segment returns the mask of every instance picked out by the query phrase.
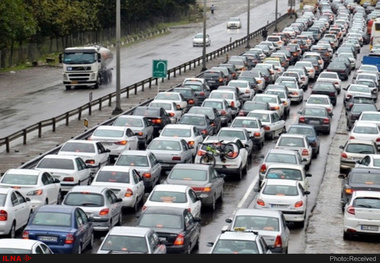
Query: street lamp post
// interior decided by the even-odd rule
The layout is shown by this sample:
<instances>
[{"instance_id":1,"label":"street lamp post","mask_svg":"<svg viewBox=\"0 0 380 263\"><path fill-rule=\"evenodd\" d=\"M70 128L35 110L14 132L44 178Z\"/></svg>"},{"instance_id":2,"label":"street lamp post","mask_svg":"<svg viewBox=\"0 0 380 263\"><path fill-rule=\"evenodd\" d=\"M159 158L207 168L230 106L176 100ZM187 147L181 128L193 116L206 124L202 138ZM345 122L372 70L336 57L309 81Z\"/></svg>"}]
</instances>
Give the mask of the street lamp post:
<instances>
[{"instance_id":1,"label":"street lamp post","mask_svg":"<svg viewBox=\"0 0 380 263\"><path fill-rule=\"evenodd\" d=\"M117 115L123 112L121 108L120 93L120 0L116 0L116 106L112 113L113 115Z\"/></svg>"},{"instance_id":2,"label":"street lamp post","mask_svg":"<svg viewBox=\"0 0 380 263\"><path fill-rule=\"evenodd\" d=\"M249 39L250 29L250 0L248 0L247 15L247 43L246 48L249 49L250 47Z\"/></svg>"},{"instance_id":3,"label":"street lamp post","mask_svg":"<svg viewBox=\"0 0 380 263\"><path fill-rule=\"evenodd\" d=\"M277 21L278 23L278 0L276 0L275 5L275 25L274 32L278 32Z\"/></svg>"},{"instance_id":4,"label":"street lamp post","mask_svg":"<svg viewBox=\"0 0 380 263\"><path fill-rule=\"evenodd\" d=\"M206 63L206 17L207 19L206 12L206 0L204 0L203 13L203 41L202 58L202 67L201 72L207 70Z\"/></svg>"}]
</instances>

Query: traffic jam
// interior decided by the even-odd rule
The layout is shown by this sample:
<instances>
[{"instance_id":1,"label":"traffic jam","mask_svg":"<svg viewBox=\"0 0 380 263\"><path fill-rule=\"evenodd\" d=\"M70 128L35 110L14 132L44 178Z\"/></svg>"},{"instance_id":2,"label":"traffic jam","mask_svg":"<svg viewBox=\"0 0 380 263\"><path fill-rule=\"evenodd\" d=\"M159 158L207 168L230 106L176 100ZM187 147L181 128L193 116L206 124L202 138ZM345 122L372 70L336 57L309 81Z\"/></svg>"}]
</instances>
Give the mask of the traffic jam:
<instances>
[{"instance_id":1,"label":"traffic jam","mask_svg":"<svg viewBox=\"0 0 380 263\"><path fill-rule=\"evenodd\" d=\"M99 125L87 139L71 139L65 142L57 153L45 155L33 169L11 168L0 177L0 235L0 253L7 254L287 254L292 252L292 232L306 229L311 209L309 199L315 188L312 184L320 161L327 149L326 138L334 136L336 124L332 124L339 116L336 108L341 105L347 138L339 149L339 177L341 183L339 206L342 214L341 237L342 241L354 241L359 238L380 235L380 114L377 103L380 80L380 38L380 4L363 3L347 0L304 1L302 11L294 21L278 32L262 33L262 40L239 55L230 55L225 62L205 70L201 76L185 78L180 86L169 91L159 92L149 105L136 107L130 115L119 115L111 125ZM251 184L246 179L254 173L254 196L249 207L237 207L230 217L223 219L223 226L211 240L203 240L205 213L211 214L221 209L228 197L230 185ZM232 17L227 23L227 30L238 30L242 27L239 19ZM132 224L123 223L131 214L136 217ZM205 215L209 222L213 216Z\"/></svg>"}]
</instances>

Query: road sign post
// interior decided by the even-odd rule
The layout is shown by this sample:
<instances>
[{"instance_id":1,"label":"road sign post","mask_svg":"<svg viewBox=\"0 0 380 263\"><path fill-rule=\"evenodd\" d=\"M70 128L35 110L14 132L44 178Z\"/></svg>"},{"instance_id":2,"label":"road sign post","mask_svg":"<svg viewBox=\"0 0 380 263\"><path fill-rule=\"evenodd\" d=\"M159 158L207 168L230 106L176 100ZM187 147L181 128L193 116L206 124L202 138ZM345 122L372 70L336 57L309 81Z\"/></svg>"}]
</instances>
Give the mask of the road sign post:
<instances>
[{"instance_id":1,"label":"road sign post","mask_svg":"<svg viewBox=\"0 0 380 263\"><path fill-rule=\"evenodd\" d=\"M166 78L167 76L167 60L153 60L152 74L153 78ZM160 83L158 80L158 92L160 91L160 87L159 83Z\"/></svg>"}]
</instances>

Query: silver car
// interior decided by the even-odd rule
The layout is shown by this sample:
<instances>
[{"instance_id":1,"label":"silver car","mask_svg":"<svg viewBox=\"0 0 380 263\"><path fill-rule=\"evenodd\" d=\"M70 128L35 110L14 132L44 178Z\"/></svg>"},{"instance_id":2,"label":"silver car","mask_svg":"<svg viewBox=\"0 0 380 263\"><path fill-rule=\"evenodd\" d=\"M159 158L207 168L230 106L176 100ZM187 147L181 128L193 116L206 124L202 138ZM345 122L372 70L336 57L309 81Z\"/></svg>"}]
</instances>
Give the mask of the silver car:
<instances>
[{"instance_id":1,"label":"silver car","mask_svg":"<svg viewBox=\"0 0 380 263\"><path fill-rule=\"evenodd\" d=\"M149 142L154 138L153 133L154 135L154 128L152 123L149 119L148 117L135 115L120 115L120 116L116 118L114 122L113 121L112 126L120 126L129 127L135 134L138 138L139 145L139 149L145 149Z\"/></svg>"},{"instance_id":2,"label":"silver car","mask_svg":"<svg viewBox=\"0 0 380 263\"><path fill-rule=\"evenodd\" d=\"M200 197L203 206L208 206L212 210L216 210L216 204L218 200L222 201L224 192L224 180L225 174L218 173L213 167L209 165L193 164L176 164L169 173L166 180L165 179L165 184L174 184L187 185L192 187L195 191L198 197Z\"/></svg>"},{"instance_id":3,"label":"silver car","mask_svg":"<svg viewBox=\"0 0 380 263\"><path fill-rule=\"evenodd\" d=\"M143 180L146 192L150 191L155 185L160 183L162 167L158 161L154 153L150 151L144 150L128 150L120 154L113 166L131 166L137 170L140 174Z\"/></svg>"},{"instance_id":4,"label":"silver car","mask_svg":"<svg viewBox=\"0 0 380 263\"><path fill-rule=\"evenodd\" d=\"M193 163L192 148L188 144L185 139L176 137L168 138L170 137L155 137L148 146L146 150L153 152L162 166L162 171L165 172L169 171L178 163Z\"/></svg>"},{"instance_id":5,"label":"silver car","mask_svg":"<svg viewBox=\"0 0 380 263\"><path fill-rule=\"evenodd\" d=\"M122 199L117 197L115 193L111 189L107 187L87 185L88 186L76 186L71 189L65 196L62 202L62 205L71 206L77 206L83 209L89 217L91 215L93 218L94 231L106 231L110 230L113 226L117 225L121 225L122 221Z\"/></svg>"},{"instance_id":6,"label":"silver car","mask_svg":"<svg viewBox=\"0 0 380 263\"><path fill-rule=\"evenodd\" d=\"M230 224L229 229L233 230L236 228L243 228L247 230L251 230L256 231L263 237L273 253L288 254L288 247L290 236L290 231L288 227L284 216L281 211L273 210L264 210L249 208L239 208L234 214L231 218L227 218L225 221Z\"/></svg>"}]
</instances>

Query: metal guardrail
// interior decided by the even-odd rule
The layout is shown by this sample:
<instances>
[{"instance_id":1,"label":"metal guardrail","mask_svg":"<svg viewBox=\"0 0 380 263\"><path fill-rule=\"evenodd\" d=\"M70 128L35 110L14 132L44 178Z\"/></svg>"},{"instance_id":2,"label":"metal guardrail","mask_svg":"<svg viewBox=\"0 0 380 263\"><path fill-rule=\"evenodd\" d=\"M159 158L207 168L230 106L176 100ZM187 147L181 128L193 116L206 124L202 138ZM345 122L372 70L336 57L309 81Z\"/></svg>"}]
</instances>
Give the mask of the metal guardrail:
<instances>
[{"instance_id":1,"label":"metal guardrail","mask_svg":"<svg viewBox=\"0 0 380 263\"><path fill-rule=\"evenodd\" d=\"M38 131L38 137L41 138L43 128L50 126L52 127L52 131L55 132L57 124L65 120L65 126L69 125L70 118L77 115L79 120L81 120L82 114L86 109L91 116L92 110L97 105L100 112L104 103L108 103L108 107L112 105L112 99L117 95L115 91L107 95L83 105L75 109L53 118L48 119L41 121L22 130L14 133L4 138L0 138L0 147L5 145L7 154L10 152L10 143L15 140L22 138L24 146L27 144L28 134L34 132ZM247 43L247 36L249 40L261 35L263 30L273 26L277 23L288 17L287 13L274 21L254 32L225 46L206 54L206 61L208 61L225 54L229 51ZM120 94L126 93L126 98L129 98L130 91L136 95L140 87L142 92L146 88L151 89L153 84L157 86L159 79L150 77L141 81L120 89ZM167 71L167 78L169 81L171 77L175 77L191 69L201 65L203 57L201 56L190 61L184 63ZM35 165L44 155L58 152L61 146L59 146L20 166L20 168L30 168L35 166ZM88 137L93 132L96 127L94 127L72 139L83 139ZM98 125L106 125L112 123L116 117L114 117ZM151 99L140 104L139 106L148 104L153 99ZM124 114L129 114L135 109L133 108L123 113ZM161 81L162 83L166 80L162 77Z\"/></svg>"}]
</instances>

